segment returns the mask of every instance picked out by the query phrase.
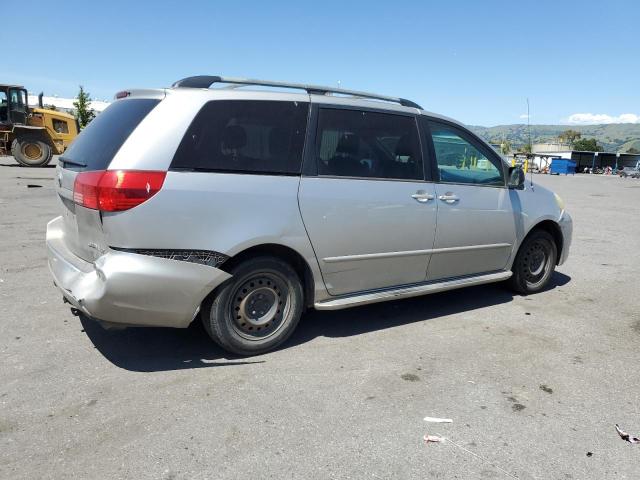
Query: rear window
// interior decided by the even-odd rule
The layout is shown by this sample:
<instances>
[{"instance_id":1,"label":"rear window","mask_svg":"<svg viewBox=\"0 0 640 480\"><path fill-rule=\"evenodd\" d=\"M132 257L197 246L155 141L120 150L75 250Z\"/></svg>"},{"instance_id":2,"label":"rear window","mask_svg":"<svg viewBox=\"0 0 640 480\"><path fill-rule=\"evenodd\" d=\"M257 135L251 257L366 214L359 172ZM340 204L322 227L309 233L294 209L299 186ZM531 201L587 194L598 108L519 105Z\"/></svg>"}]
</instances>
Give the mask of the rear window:
<instances>
[{"instance_id":1,"label":"rear window","mask_svg":"<svg viewBox=\"0 0 640 480\"><path fill-rule=\"evenodd\" d=\"M171 168L176 169L251 173L300 174L302 156L309 104L300 102L270 101L225 100L208 102L200 111L187 131L174 157Z\"/></svg>"},{"instance_id":2,"label":"rear window","mask_svg":"<svg viewBox=\"0 0 640 480\"><path fill-rule=\"evenodd\" d=\"M64 168L75 170L106 170L114 156L132 132L146 116L160 101L156 99L128 99L116 101L95 118L72 143L70 147L60 159Z\"/></svg>"}]
</instances>

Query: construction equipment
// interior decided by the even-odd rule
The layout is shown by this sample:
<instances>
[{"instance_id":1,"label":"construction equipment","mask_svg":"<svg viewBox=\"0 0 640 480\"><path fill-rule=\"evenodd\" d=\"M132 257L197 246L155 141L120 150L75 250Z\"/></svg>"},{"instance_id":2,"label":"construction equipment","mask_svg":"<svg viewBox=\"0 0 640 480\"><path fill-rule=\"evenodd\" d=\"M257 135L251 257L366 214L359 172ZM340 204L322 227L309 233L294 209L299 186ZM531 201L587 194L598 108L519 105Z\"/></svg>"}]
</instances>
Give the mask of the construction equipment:
<instances>
[{"instance_id":1,"label":"construction equipment","mask_svg":"<svg viewBox=\"0 0 640 480\"><path fill-rule=\"evenodd\" d=\"M0 84L0 155L6 155L10 152L20 165L30 167L42 167L48 164L54 154L62 154L79 132L79 127L75 118L70 114L44 108L42 104L42 94L39 95L39 108L29 108L28 101L28 93L24 86Z\"/></svg>"}]
</instances>

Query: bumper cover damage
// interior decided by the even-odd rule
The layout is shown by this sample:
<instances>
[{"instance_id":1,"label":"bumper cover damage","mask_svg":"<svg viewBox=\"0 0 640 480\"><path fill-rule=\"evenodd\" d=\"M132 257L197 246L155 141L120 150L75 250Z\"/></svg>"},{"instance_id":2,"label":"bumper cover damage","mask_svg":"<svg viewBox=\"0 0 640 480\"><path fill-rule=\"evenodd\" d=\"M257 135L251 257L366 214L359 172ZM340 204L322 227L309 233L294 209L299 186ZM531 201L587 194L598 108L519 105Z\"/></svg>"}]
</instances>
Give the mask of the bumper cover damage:
<instances>
[{"instance_id":1,"label":"bumper cover damage","mask_svg":"<svg viewBox=\"0 0 640 480\"><path fill-rule=\"evenodd\" d=\"M68 249L65 243L62 218L58 217L47 224L46 241L49 267L56 285L68 301L77 309L94 319L112 324L185 328L191 323L205 297L215 288L230 277L228 273L210 266L170 259L121 251L110 250L92 263L79 258Z\"/></svg>"}]
</instances>

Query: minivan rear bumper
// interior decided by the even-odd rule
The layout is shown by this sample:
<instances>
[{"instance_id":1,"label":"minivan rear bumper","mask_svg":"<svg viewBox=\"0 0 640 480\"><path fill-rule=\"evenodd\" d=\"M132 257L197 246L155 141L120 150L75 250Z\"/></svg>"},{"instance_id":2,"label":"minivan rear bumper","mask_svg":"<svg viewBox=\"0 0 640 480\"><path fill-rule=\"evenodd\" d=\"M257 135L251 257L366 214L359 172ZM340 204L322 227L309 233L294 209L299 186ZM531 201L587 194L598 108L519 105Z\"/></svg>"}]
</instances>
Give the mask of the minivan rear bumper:
<instances>
[{"instance_id":1,"label":"minivan rear bumper","mask_svg":"<svg viewBox=\"0 0 640 480\"><path fill-rule=\"evenodd\" d=\"M66 245L62 217L57 217L48 223L46 237L48 264L56 285L71 304L90 317L108 323L138 326L155 326L185 328L191 323L198 311L200 304L211 291L231 276L227 273L209 266L120 251L109 250L92 263L84 260L70 251Z\"/></svg>"}]
</instances>

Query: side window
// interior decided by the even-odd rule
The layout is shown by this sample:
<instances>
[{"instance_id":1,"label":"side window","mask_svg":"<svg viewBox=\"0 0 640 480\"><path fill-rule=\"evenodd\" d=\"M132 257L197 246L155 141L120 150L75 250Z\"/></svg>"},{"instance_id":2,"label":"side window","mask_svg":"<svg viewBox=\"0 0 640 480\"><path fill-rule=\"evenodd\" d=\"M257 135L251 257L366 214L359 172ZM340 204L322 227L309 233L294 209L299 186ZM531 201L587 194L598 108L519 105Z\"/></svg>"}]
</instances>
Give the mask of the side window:
<instances>
[{"instance_id":1,"label":"side window","mask_svg":"<svg viewBox=\"0 0 640 480\"><path fill-rule=\"evenodd\" d=\"M408 116L341 109L322 108L319 112L316 146L316 155L319 175L372 178L399 179L416 179L421 181L424 177L420 145L415 118Z\"/></svg>"},{"instance_id":2,"label":"side window","mask_svg":"<svg viewBox=\"0 0 640 480\"><path fill-rule=\"evenodd\" d=\"M21 111L21 112L26 110L26 102L25 95L23 90L15 89L10 89L9 91L10 95L10 99L12 110Z\"/></svg>"},{"instance_id":3,"label":"side window","mask_svg":"<svg viewBox=\"0 0 640 480\"><path fill-rule=\"evenodd\" d=\"M227 100L209 102L199 112L188 129L172 161L171 168L200 169L248 173L300 174L309 103L270 101Z\"/></svg>"},{"instance_id":4,"label":"side window","mask_svg":"<svg viewBox=\"0 0 640 480\"><path fill-rule=\"evenodd\" d=\"M447 183L457 183L499 186L504 186L504 174L502 165L494 158L485 156L480 149L459 130L451 126L430 122L430 129L433 140L440 181Z\"/></svg>"},{"instance_id":5,"label":"side window","mask_svg":"<svg viewBox=\"0 0 640 480\"><path fill-rule=\"evenodd\" d=\"M56 119L52 119L52 123L54 131L64 134L69 133L68 124L67 122L62 120Z\"/></svg>"},{"instance_id":6,"label":"side window","mask_svg":"<svg viewBox=\"0 0 640 480\"><path fill-rule=\"evenodd\" d=\"M0 123L3 123L8 121L8 103L6 93L0 91Z\"/></svg>"}]
</instances>

